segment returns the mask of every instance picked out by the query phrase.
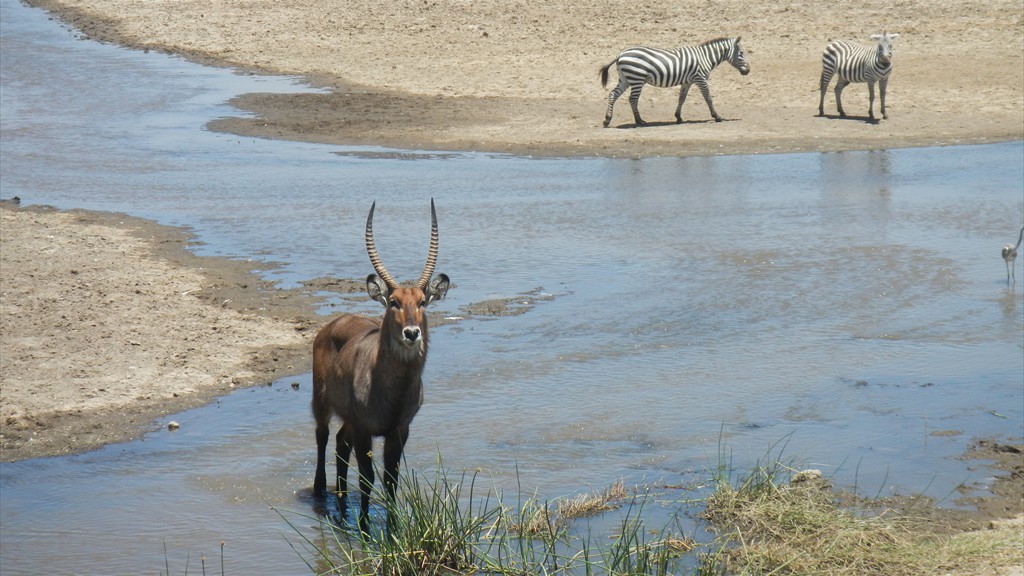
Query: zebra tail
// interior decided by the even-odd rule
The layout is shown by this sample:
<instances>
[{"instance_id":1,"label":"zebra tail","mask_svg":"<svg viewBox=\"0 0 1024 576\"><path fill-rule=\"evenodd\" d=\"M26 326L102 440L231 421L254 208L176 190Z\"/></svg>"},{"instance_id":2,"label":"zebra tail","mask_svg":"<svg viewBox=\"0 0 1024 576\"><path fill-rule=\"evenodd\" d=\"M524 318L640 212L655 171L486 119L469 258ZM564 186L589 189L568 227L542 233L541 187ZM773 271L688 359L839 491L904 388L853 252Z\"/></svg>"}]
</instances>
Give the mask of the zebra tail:
<instances>
[{"instance_id":1,"label":"zebra tail","mask_svg":"<svg viewBox=\"0 0 1024 576\"><path fill-rule=\"evenodd\" d=\"M599 74L601 82L602 87L606 87L608 80L608 72L611 66L615 64L617 59L612 61L603 67L599 70Z\"/></svg>"}]
</instances>

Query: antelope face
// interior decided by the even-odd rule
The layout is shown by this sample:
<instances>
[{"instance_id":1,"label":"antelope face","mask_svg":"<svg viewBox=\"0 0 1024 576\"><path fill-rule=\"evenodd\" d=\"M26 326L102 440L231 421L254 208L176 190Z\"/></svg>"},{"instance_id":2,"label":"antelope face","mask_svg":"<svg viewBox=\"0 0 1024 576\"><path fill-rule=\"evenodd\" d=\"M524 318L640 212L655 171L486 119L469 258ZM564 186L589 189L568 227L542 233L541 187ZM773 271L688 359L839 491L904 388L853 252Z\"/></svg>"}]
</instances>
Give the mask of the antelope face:
<instances>
[{"instance_id":1,"label":"antelope face","mask_svg":"<svg viewBox=\"0 0 1024 576\"><path fill-rule=\"evenodd\" d=\"M398 343L407 348L423 347L423 335L426 329L425 316L428 301L425 293L417 287L409 288L399 287L392 291L387 300L387 310L384 317L383 322L390 323L390 332Z\"/></svg>"},{"instance_id":2,"label":"antelope face","mask_svg":"<svg viewBox=\"0 0 1024 576\"><path fill-rule=\"evenodd\" d=\"M371 274L367 279L368 294L387 308L382 321L382 332L389 335L394 342L407 350L423 351L425 347L427 327L426 308L433 301L444 297L450 284L449 276L439 273L423 290L419 286L409 287L389 287L380 277Z\"/></svg>"}]
</instances>

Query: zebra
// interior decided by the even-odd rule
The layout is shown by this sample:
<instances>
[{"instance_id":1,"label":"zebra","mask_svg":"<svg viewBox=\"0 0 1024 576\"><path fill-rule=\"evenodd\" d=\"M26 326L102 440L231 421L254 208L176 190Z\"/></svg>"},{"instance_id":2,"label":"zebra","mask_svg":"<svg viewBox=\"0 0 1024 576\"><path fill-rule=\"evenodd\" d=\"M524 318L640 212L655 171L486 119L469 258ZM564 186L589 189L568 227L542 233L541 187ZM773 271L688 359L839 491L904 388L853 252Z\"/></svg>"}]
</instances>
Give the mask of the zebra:
<instances>
[{"instance_id":1,"label":"zebra","mask_svg":"<svg viewBox=\"0 0 1024 576\"><path fill-rule=\"evenodd\" d=\"M639 96L645 83L660 87L671 87L682 85L675 114L676 122L682 123L681 110L691 85L696 84L701 91L712 115L716 122L722 121L713 104L708 84L709 75L718 64L727 61L745 76L750 70L740 43L741 37L714 39L695 46L686 46L671 50L657 48L637 47L626 49L599 71L602 86L606 88L610 66L615 65L619 75L618 85L610 92L604 127L609 127L615 102L628 87L630 91L629 99L636 125L646 126L638 111Z\"/></svg>"},{"instance_id":2,"label":"zebra","mask_svg":"<svg viewBox=\"0 0 1024 576\"><path fill-rule=\"evenodd\" d=\"M888 79L892 68L892 40L900 37L898 33L886 33L870 35L870 39L879 41L876 47L870 47L843 41L832 41L826 46L822 59L822 71L820 81L820 96L818 116L824 116L824 100L827 88L834 74L838 74L838 79L835 88L836 105L841 118L846 116L841 103L841 94L844 88L852 82L867 82L869 91L869 118L874 121L873 103L875 98L874 85L877 80L879 87L882 119L887 119L885 102Z\"/></svg>"}]
</instances>

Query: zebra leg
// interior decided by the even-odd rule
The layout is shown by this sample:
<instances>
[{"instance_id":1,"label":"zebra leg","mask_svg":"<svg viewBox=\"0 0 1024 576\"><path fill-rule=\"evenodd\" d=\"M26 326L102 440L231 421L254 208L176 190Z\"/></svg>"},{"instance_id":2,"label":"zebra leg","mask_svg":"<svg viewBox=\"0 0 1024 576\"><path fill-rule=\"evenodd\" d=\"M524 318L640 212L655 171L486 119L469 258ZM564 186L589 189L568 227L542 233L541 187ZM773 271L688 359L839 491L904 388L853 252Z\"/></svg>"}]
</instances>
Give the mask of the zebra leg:
<instances>
[{"instance_id":1,"label":"zebra leg","mask_svg":"<svg viewBox=\"0 0 1024 576\"><path fill-rule=\"evenodd\" d=\"M708 84L706 80L697 80L696 83L701 92L702 93L707 104L712 117L714 118L716 122L721 122L722 119L715 109Z\"/></svg>"},{"instance_id":2,"label":"zebra leg","mask_svg":"<svg viewBox=\"0 0 1024 576\"><path fill-rule=\"evenodd\" d=\"M636 126L646 126L646 122L641 117L638 109L638 105L643 84L636 84L631 89L629 99Z\"/></svg>"},{"instance_id":3,"label":"zebra leg","mask_svg":"<svg viewBox=\"0 0 1024 576\"><path fill-rule=\"evenodd\" d=\"M873 111L873 105L875 98L875 83L872 79L867 82L869 91L869 117L872 121L875 119Z\"/></svg>"},{"instance_id":4,"label":"zebra leg","mask_svg":"<svg viewBox=\"0 0 1024 576\"><path fill-rule=\"evenodd\" d=\"M619 84L609 93L608 101L608 105L605 118L603 123L603 127L607 128L609 125L612 117L614 104L628 86L624 79L620 76Z\"/></svg>"},{"instance_id":5,"label":"zebra leg","mask_svg":"<svg viewBox=\"0 0 1024 576\"><path fill-rule=\"evenodd\" d=\"M879 81L880 105L881 106L880 110L883 119L887 119L886 106L886 96L887 78L881 78Z\"/></svg>"},{"instance_id":6,"label":"zebra leg","mask_svg":"<svg viewBox=\"0 0 1024 576\"><path fill-rule=\"evenodd\" d=\"M832 73L826 70L823 70L821 75L820 84L820 95L818 116L823 117L824 115L824 101L828 86L832 78Z\"/></svg>"},{"instance_id":7,"label":"zebra leg","mask_svg":"<svg viewBox=\"0 0 1024 576\"><path fill-rule=\"evenodd\" d=\"M682 123L681 111L685 101L687 97L688 92L691 86L692 85L688 83L683 83L681 87L678 100L678 104L675 113L676 123Z\"/></svg>"},{"instance_id":8,"label":"zebra leg","mask_svg":"<svg viewBox=\"0 0 1024 576\"><path fill-rule=\"evenodd\" d=\"M834 91L835 93L837 109L840 116L845 118L846 116L842 106L841 99L841 94L843 90L851 81L840 78L837 82Z\"/></svg>"}]
</instances>

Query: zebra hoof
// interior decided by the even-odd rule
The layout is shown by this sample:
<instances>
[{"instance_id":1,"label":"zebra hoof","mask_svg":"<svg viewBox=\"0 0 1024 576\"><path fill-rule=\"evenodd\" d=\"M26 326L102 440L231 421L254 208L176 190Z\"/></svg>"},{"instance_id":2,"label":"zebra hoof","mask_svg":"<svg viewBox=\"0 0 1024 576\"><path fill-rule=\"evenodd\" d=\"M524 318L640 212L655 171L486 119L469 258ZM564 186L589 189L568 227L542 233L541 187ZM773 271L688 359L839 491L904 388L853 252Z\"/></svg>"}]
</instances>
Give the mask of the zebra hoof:
<instances>
[{"instance_id":1,"label":"zebra hoof","mask_svg":"<svg viewBox=\"0 0 1024 576\"><path fill-rule=\"evenodd\" d=\"M715 117L714 119L716 123L719 123L723 121L724 120L720 117Z\"/></svg>"}]
</instances>

